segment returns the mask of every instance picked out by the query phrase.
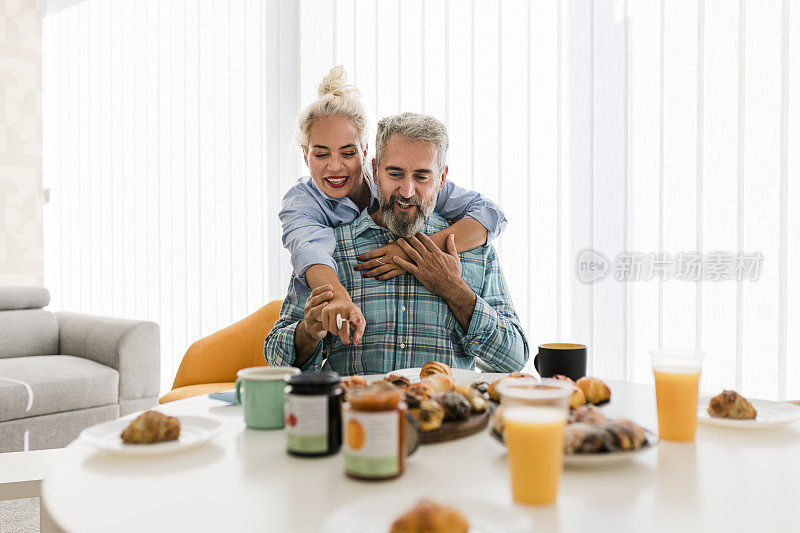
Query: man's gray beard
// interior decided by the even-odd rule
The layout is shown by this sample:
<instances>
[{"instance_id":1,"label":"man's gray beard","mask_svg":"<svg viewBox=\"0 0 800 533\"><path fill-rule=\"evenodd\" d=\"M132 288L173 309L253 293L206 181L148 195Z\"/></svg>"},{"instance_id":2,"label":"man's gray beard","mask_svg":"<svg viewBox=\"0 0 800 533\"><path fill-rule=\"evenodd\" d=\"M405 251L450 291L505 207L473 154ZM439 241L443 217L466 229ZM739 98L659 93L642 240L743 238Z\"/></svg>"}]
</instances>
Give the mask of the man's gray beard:
<instances>
[{"instance_id":1,"label":"man's gray beard","mask_svg":"<svg viewBox=\"0 0 800 533\"><path fill-rule=\"evenodd\" d=\"M410 237L420 230L432 213L435 206L436 196L434 195L427 203L418 204L416 209L412 218L407 218L401 215L396 215L393 208L394 204L399 196L395 194L387 200L379 193L379 204L384 221L388 229L395 235L399 237Z\"/></svg>"}]
</instances>

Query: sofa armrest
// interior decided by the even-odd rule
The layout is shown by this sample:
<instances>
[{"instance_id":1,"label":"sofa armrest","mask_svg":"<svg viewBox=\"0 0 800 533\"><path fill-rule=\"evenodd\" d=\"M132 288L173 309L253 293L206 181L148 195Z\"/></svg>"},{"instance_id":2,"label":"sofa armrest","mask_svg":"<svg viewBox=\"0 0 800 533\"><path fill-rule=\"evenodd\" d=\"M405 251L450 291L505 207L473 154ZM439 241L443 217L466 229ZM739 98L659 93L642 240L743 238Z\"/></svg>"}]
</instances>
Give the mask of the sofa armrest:
<instances>
[{"instance_id":1,"label":"sofa armrest","mask_svg":"<svg viewBox=\"0 0 800 533\"><path fill-rule=\"evenodd\" d=\"M160 380L160 339L159 326L153 322L97 316L67 312L56 312L59 326L60 353L89 359L117 370L119 374L119 401L158 397Z\"/></svg>"}]
</instances>

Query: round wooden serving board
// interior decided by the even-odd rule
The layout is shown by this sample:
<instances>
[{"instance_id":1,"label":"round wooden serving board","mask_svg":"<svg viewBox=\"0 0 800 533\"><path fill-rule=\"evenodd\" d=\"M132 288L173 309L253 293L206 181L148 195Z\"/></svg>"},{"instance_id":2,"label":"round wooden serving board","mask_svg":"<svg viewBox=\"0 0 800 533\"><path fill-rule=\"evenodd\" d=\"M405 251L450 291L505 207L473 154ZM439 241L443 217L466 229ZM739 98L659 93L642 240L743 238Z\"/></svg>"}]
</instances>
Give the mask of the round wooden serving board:
<instances>
[{"instance_id":1,"label":"round wooden serving board","mask_svg":"<svg viewBox=\"0 0 800 533\"><path fill-rule=\"evenodd\" d=\"M448 441L468 436L476 433L484 429L487 425L490 419L492 408L488 407L483 413L471 414L467 419L460 421L443 421L441 428L427 432L421 432L421 443L426 444Z\"/></svg>"}]
</instances>

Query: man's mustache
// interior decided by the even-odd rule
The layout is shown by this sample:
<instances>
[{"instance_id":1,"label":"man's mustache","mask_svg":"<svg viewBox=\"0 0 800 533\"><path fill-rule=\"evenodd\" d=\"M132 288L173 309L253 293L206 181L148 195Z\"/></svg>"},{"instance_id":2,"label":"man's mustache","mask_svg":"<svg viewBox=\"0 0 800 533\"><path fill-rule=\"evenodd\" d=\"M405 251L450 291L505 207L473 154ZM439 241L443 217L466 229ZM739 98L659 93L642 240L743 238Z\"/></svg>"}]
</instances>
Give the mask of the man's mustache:
<instances>
[{"instance_id":1,"label":"man's mustache","mask_svg":"<svg viewBox=\"0 0 800 533\"><path fill-rule=\"evenodd\" d=\"M402 202L406 204L413 204L418 207L422 206L421 200L407 199L399 195L392 195L390 198L390 205L395 203Z\"/></svg>"}]
</instances>

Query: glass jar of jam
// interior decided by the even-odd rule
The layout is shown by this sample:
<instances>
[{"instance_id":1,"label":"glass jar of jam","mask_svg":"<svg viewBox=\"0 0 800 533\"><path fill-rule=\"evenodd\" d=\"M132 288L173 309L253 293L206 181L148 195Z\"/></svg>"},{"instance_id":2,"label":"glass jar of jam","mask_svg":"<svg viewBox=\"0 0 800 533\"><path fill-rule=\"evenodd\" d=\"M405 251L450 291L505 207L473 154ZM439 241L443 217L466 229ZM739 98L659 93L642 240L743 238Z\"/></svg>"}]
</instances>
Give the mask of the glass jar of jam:
<instances>
[{"instance_id":1,"label":"glass jar of jam","mask_svg":"<svg viewBox=\"0 0 800 533\"><path fill-rule=\"evenodd\" d=\"M339 384L340 376L334 372L306 372L285 377L287 384L284 390L285 431L287 439L287 452L294 455L305 456L321 456L333 454L339 451L342 443L341 407L343 396L343 391Z\"/></svg>"},{"instance_id":2,"label":"glass jar of jam","mask_svg":"<svg viewBox=\"0 0 800 533\"><path fill-rule=\"evenodd\" d=\"M376 383L368 386L351 389L348 393L348 400L343 407L345 473L357 479L378 480L395 478L404 472L405 448L405 423L406 404L402 401L402 391L386 383Z\"/></svg>"}]
</instances>

